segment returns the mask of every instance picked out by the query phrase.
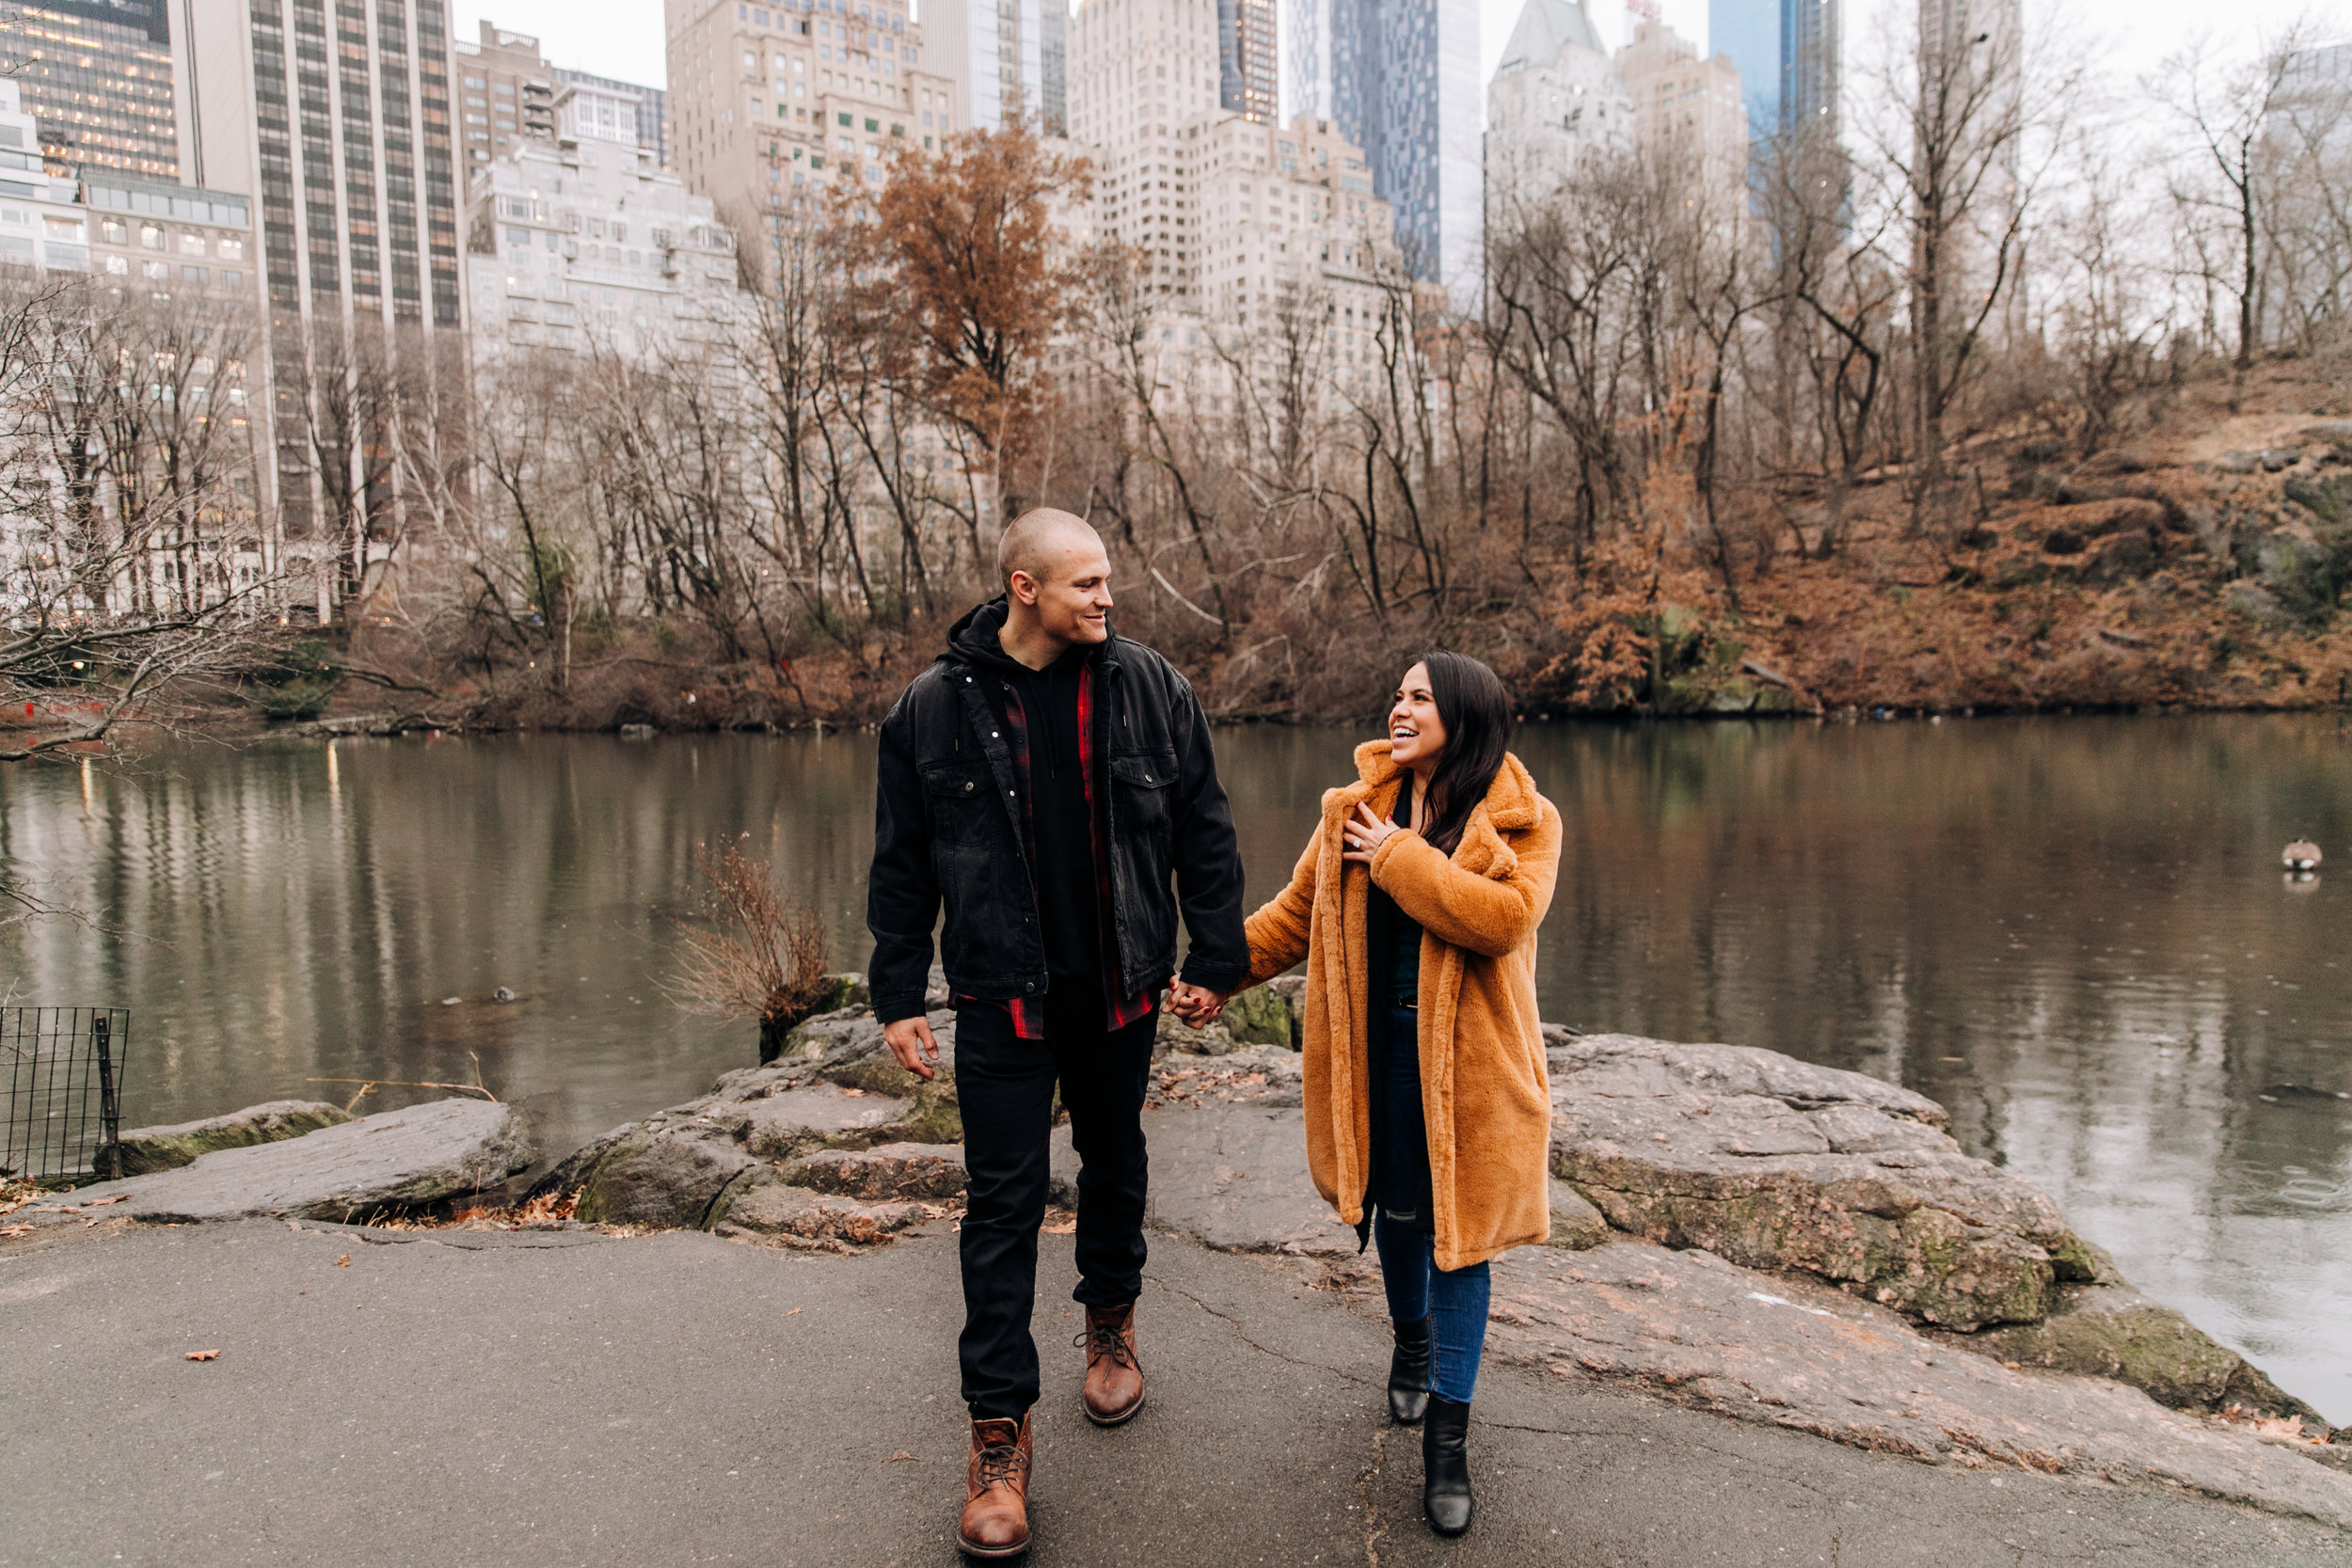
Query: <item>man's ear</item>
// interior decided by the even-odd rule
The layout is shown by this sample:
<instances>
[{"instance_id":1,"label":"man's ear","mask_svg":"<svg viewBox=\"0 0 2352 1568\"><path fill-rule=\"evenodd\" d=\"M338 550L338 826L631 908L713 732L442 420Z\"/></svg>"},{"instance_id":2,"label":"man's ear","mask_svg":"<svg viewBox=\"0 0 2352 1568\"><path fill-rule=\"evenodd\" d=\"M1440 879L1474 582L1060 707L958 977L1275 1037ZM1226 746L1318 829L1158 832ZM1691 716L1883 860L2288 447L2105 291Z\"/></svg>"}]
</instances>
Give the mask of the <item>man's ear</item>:
<instances>
[{"instance_id":1,"label":"man's ear","mask_svg":"<svg viewBox=\"0 0 2352 1568\"><path fill-rule=\"evenodd\" d=\"M1033 606L1037 603L1041 587L1039 580L1026 572L1017 570L1009 577L1008 583L1009 594L1023 605Z\"/></svg>"}]
</instances>

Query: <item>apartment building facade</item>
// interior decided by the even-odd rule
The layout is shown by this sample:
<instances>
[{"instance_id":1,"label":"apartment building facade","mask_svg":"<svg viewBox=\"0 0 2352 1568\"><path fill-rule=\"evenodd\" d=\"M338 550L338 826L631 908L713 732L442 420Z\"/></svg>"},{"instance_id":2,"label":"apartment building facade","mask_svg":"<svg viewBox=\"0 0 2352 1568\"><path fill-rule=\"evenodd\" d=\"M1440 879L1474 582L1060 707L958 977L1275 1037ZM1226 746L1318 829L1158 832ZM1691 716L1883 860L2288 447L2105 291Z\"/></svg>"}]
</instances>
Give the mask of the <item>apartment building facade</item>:
<instances>
[{"instance_id":1,"label":"apartment building facade","mask_svg":"<svg viewBox=\"0 0 2352 1568\"><path fill-rule=\"evenodd\" d=\"M1198 308L1201 219L1196 185L1198 128L1219 116L1223 88L1220 0L1088 0L1071 20L1070 139L1092 163L1094 228L1098 234L1132 247L1140 258L1147 289L1182 308Z\"/></svg>"},{"instance_id":2,"label":"apartment building facade","mask_svg":"<svg viewBox=\"0 0 2352 1568\"><path fill-rule=\"evenodd\" d=\"M929 148L965 123L953 80L926 63L930 44L910 19L906 0L790 0L772 6L733 0L668 0L675 163L689 187L712 200L721 218L761 236L771 259L781 253L787 227L814 216L831 188L846 176L878 183L890 149L912 144Z\"/></svg>"},{"instance_id":3,"label":"apartment building facade","mask_svg":"<svg viewBox=\"0 0 2352 1568\"><path fill-rule=\"evenodd\" d=\"M660 349L716 343L743 317L733 233L719 222L710 198L691 192L679 175L661 168L652 149L603 135L581 134L574 118L580 89L567 89L559 136L548 143L527 142L495 161L476 186L468 210L469 334L477 364L494 361L516 348L547 348L644 358Z\"/></svg>"},{"instance_id":4,"label":"apartment building facade","mask_svg":"<svg viewBox=\"0 0 2352 1568\"><path fill-rule=\"evenodd\" d=\"M1071 19L1066 0L932 0L922 20L935 70L952 83L972 126L999 129L1015 111L1025 112L1042 135L1057 137L1073 135L1069 108L1069 33Z\"/></svg>"},{"instance_id":5,"label":"apartment building facade","mask_svg":"<svg viewBox=\"0 0 2352 1568\"><path fill-rule=\"evenodd\" d=\"M1727 55L1701 55L1695 44L1661 23L1644 21L1636 25L1633 40L1616 53L1614 67L1632 106L1634 144L1656 157L1687 160L1719 199L1727 200L1745 186L1749 144L1748 117L1738 69Z\"/></svg>"},{"instance_id":6,"label":"apartment building facade","mask_svg":"<svg viewBox=\"0 0 2352 1568\"><path fill-rule=\"evenodd\" d=\"M1486 159L1488 206L1497 214L1513 202L1547 198L1586 156L1597 151L1622 150L1633 145L1635 106L1581 0L1527 0L1488 87Z\"/></svg>"},{"instance_id":7,"label":"apartment building facade","mask_svg":"<svg viewBox=\"0 0 2352 1568\"><path fill-rule=\"evenodd\" d=\"M150 179L175 180L183 176L172 32L167 0L48 0L41 5L8 0L0 4L0 58L9 62L23 110L34 118L50 171L64 176L82 165L116 168Z\"/></svg>"},{"instance_id":8,"label":"apartment building facade","mask_svg":"<svg viewBox=\"0 0 2352 1568\"><path fill-rule=\"evenodd\" d=\"M470 182L493 158L512 153L527 139L551 144L555 138L555 82L535 36L502 28L486 19L480 21L478 40L457 40L452 63L456 80L453 91L456 135Z\"/></svg>"},{"instance_id":9,"label":"apartment building facade","mask_svg":"<svg viewBox=\"0 0 2352 1568\"><path fill-rule=\"evenodd\" d=\"M660 166L671 167L667 90L604 77L558 66L551 72L559 90L565 87L586 88L617 102L626 101L633 106L637 145L652 150Z\"/></svg>"}]
</instances>

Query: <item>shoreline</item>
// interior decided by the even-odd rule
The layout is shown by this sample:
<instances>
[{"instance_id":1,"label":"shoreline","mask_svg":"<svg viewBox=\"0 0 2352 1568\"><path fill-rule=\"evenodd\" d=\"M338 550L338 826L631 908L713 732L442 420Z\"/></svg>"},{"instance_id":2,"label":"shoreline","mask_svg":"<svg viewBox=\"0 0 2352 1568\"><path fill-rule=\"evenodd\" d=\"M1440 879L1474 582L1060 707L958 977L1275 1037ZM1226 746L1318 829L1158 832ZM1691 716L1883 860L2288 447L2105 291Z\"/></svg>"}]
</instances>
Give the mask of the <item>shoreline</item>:
<instances>
[{"instance_id":1,"label":"shoreline","mask_svg":"<svg viewBox=\"0 0 2352 1568\"><path fill-rule=\"evenodd\" d=\"M836 722L821 720L720 723L561 725L432 720L421 715L364 714L295 721L255 721L250 715L210 715L129 721L118 726L114 738L57 748L41 754L57 760L106 756L176 739L219 743L405 737L490 738L543 735L644 740L695 736L872 735L879 721ZM2145 719L2352 714L2352 700L2286 704L2067 704L2032 706L1851 706L1839 708L1666 713L1597 710L1548 710L1519 714L1516 722L1628 730L1659 727L1706 728L1740 723L1830 725L2076 718ZM1329 730L1359 727L1366 721L1264 713L1209 717L1212 728ZM36 734L20 721L0 721L0 734Z\"/></svg>"}]
</instances>

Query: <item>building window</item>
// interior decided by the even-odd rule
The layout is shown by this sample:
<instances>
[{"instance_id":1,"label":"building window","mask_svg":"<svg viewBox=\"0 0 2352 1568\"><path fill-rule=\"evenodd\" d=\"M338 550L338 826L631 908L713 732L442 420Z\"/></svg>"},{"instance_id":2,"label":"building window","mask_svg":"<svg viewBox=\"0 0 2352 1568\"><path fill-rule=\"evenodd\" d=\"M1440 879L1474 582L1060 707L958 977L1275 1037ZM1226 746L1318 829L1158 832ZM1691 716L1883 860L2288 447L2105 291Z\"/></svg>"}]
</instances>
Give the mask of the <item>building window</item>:
<instances>
[{"instance_id":1,"label":"building window","mask_svg":"<svg viewBox=\"0 0 2352 1568\"><path fill-rule=\"evenodd\" d=\"M161 227L153 224L143 224L140 230L140 244L143 248L159 252L165 248L165 234Z\"/></svg>"}]
</instances>

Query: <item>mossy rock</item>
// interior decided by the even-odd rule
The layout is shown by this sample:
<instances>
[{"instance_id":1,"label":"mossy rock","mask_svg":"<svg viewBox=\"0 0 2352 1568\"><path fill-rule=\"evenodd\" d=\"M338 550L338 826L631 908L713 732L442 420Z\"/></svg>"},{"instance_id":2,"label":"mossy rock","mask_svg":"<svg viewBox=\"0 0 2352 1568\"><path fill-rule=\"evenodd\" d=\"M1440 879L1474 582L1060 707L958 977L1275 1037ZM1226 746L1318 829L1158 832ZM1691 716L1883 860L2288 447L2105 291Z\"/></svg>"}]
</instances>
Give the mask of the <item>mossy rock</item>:
<instances>
[{"instance_id":1,"label":"mossy rock","mask_svg":"<svg viewBox=\"0 0 2352 1568\"><path fill-rule=\"evenodd\" d=\"M355 1119L347 1111L327 1102L281 1101L256 1105L219 1117L190 1122L122 1132L118 1145L100 1148L93 1166L104 1170L110 1152L119 1151L119 1175L129 1177L185 1166L206 1153L285 1140Z\"/></svg>"},{"instance_id":2,"label":"mossy rock","mask_svg":"<svg viewBox=\"0 0 2352 1568\"><path fill-rule=\"evenodd\" d=\"M1238 1043L1270 1045L1291 1050L1300 1049L1300 1022L1288 998L1271 987L1260 986L1239 992L1229 1001L1220 1019L1228 1034Z\"/></svg>"},{"instance_id":3,"label":"mossy rock","mask_svg":"<svg viewBox=\"0 0 2352 1568\"><path fill-rule=\"evenodd\" d=\"M1969 1335L1947 1337L1947 1341L2009 1363L2111 1379L2134 1386L2171 1408L2217 1412L2233 1408L2271 1418L2294 1418L2324 1430L2326 1423L2313 1409L2278 1388L2257 1367L2213 1339L2177 1311L2118 1284L2060 1286L2048 1316L2041 1322L2002 1326Z\"/></svg>"}]
</instances>

